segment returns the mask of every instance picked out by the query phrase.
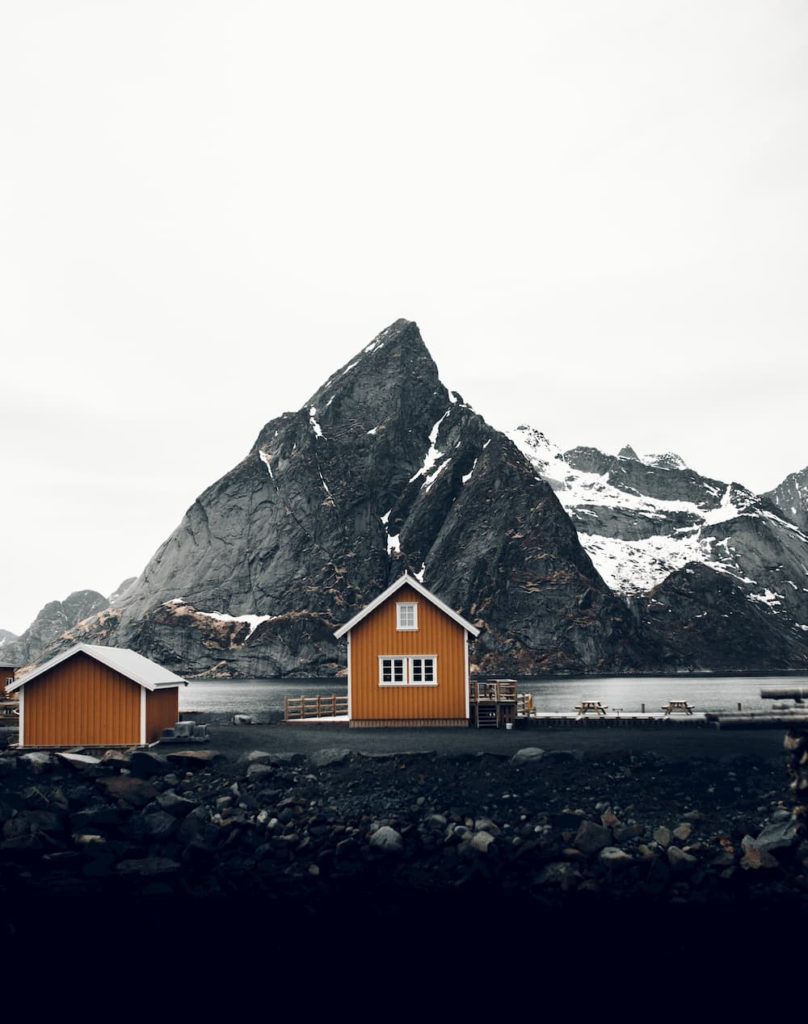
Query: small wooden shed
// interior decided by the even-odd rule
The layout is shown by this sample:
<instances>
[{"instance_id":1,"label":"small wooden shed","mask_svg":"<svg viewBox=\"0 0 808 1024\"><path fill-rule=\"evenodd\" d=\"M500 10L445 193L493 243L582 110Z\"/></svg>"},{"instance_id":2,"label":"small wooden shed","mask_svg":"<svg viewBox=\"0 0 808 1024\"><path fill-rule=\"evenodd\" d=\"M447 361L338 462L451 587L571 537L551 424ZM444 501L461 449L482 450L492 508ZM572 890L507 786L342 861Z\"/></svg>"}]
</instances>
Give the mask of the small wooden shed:
<instances>
[{"instance_id":1,"label":"small wooden shed","mask_svg":"<svg viewBox=\"0 0 808 1024\"><path fill-rule=\"evenodd\" d=\"M406 573L335 633L337 640L347 635L348 711L350 725L354 727L389 726L467 726L469 718L469 638L478 636L479 631L427 589L419 580Z\"/></svg>"},{"instance_id":2,"label":"small wooden shed","mask_svg":"<svg viewBox=\"0 0 808 1024\"><path fill-rule=\"evenodd\" d=\"M164 729L175 724L179 716L179 686L188 684L185 680L143 656L129 649L81 644L68 649L11 684L7 690L19 692L19 746L97 746L140 745L158 740Z\"/></svg>"}]
</instances>

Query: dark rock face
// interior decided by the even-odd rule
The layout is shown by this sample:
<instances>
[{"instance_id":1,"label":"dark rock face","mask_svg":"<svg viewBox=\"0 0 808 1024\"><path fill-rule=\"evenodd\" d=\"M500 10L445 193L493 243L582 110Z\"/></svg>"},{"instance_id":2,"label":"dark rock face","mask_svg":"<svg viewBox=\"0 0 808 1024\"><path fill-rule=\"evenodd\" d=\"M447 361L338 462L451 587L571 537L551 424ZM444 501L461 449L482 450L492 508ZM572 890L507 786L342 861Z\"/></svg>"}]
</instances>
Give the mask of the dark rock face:
<instances>
[{"instance_id":1,"label":"dark rock face","mask_svg":"<svg viewBox=\"0 0 808 1024\"><path fill-rule=\"evenodd\" d=\"M90 590L80 590L71 594L63 601L52 601L44 606L28 629L19 637L5 645L2 649L4 657L8 656L22 666L35 660L64 634L85 620L95 615L108 606L108 600L100 593Z\"/></svg>"},{"instance_id":2,"label":"dark rock face","mask_svg":"<svg viewBox=\"0 0 808 1024\"><path fill-rule=\"evenodd\" d=\"M789 475L780 485L763 496L768 499L782 512L785 517L800 529L803 533L808 534L808 466L800 471Z\"/></svg>"},{"instance_id":3,"label":"dark rock face","mask_svg":"<svg viewBox=\"0 0 808 1024\"><path fill-rule=\"evenodd\" d=\"M649 649L657 649L661 670L712 670L717 672L768 671L807 665L805 644L792 630L778 628L771 611L760 603L749 601L747 591L729 575L717 572L702 563L692 563L673 573L648 594L633 600Z\"/></svg>"},{"instance_id":4,"label":"dark rock face","mask_svg":"<svg viewBox=\"0 0 808 1024\"><path fill-rule=\"evenodd\" d=\"M5 629L0 629L0 660L4 660L11 643L18 639L17 635Z\"/></svg>"},{"instance_id":5,"label":"dark rock face","mask_svg":"<svg viewBox=\"0 0 808 1024\"><path fill-rule=\"evenodd\" d=\"M129 589L136 581L138 577L129 577L123 581L107 599L108 606L115 607Z\"/></svg>"},{"instance_id":6,"label":"dark rock face","mask_svg":"<svg viewBox=\"0 0 808 1024\"><path fill-rule=\"evenodd\" d=\"M456 394L446 390L415 323L399 319L328 380L297 413L286 413L264 426L247 458L199 497L132 587L83 636L130 646L181 672L229 676L330 675L339 669L339 652L331 633L408 568L445 601L482 627L476 659L485 670L512 672L618 670L642 663L628 609L600 580L552 490L505 436L495 431Z\"/></svg>"}]
</instances>

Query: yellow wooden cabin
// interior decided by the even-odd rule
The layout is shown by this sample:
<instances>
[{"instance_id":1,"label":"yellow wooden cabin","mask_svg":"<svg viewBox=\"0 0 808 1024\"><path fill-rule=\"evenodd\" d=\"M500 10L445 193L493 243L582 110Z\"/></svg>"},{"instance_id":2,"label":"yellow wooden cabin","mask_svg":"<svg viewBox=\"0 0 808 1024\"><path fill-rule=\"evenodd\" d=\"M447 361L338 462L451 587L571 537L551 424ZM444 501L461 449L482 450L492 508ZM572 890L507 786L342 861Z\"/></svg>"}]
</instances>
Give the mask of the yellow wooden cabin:
<instances>
[{"instance_id":1,"label":"yellow wooden cabin","mask_svg":"<svg viewBox=\"0 0 808 1024\"><path fill-rule=\"evenodd\" d=\"M336 639L347 636L348 698L348 717L352 727L392 726L468 726L469 717L469 639L478 636L478 630L434 595L417 579L406 573L335 633Z\"/></svg>"},{"instance_id":2,"label":"yellow wooden cabin","mask_svg":"<svg viewBox=\"0 0 808 1024\"><path fill-rule=\"evenodd\" d=\"M158 740L163 730L175 724L179 716L178 700L179 686L188 684L185 680L132 650L79 643L11 684L7 691L19 693L19 745L25 747L114 746L143 745Z\"/></svg>"}]
</instances>

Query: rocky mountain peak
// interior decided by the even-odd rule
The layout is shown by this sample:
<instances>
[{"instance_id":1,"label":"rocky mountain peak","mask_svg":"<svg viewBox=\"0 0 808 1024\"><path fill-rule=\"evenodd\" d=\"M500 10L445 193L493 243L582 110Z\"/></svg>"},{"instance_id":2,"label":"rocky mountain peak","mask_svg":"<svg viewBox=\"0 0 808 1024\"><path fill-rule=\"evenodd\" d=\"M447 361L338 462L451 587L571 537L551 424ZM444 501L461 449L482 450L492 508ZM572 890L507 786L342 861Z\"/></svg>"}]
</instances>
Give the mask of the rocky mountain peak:
<instances>
[{"instance_id":1,"label":"rocky mountain peak","mask_svg":"<svg viewBox=\"0 0 808 1024\"><path fill-rule=\"evenodd\" d=\"M808 536L808 465L800 471L791 474L778 486L764 495L768 499L779 509L786 518Z\"/></svg>"},{"instance_id":2,"label":"rocky mountain peak","mask_svg":"<svg viewBox=\"0 0 808 1024\"><path fill-rule=\"evenodd\" d=\"M662 469L671 470L683 470L687 468L686 464L682 458L677 454L673 452L667 452L665 453L651 453L642 457L642 461L647 465Z\"/></svg>"},{"instance_id":3,"label":"rocky mountain peak","mask_svg":"<svg viewBox=\"0 0 808 1024\"><path fill-rule=\"evenodd\" d=\"M618 458L630 459L636 461L641 461L639 456L630 444L626 444L618 453Z\"/></svg>"}]
</instances>

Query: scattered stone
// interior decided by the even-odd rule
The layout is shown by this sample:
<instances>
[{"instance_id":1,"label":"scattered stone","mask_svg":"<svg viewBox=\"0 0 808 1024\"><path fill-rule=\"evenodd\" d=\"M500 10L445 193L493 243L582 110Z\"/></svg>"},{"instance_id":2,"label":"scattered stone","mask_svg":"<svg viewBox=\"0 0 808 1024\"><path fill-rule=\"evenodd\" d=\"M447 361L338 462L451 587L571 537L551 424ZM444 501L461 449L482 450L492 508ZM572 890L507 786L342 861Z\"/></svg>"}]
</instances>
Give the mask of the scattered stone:
<instances>
[{"instance_id":1,"label":"scattered stone","mask_svg":"<svg viewBox=\"0 0 808 1024\"><path fill-rule=\"evenodd\" d=\"M694 828L690 822L683 822L675 828L672 833L673 837L682 842L686 842L690 837Z\"/></svg>"},{"instance_id":2,"label":"scattered stone","mask_svg":"<svg viewBox=\"0 0 808 1024\"><path fill-rule=\"evenodd\" d=\"M256 724L256 720L254 716L246 714L235 714L233 717L233 725L252 725Z\"/></svg>"},{"instance_id":3,"label":"scattered stone","mask_svg":"<svg viewBox=\"0 0 808 1024\"><path fill-rule=\"evenodd\" d=\"M108 766L120 769L129 768L130 764L130 754L120 750L110 749L105 752L101 759L101 763L105 766Z\"/></svg>"},{"instance_id":4,"label":"scattered stone","mask_svg":"<svg viewBox=\"0 0 808 1024\"><path fill-rule=\"evenodd\" d=\"M780 816L778 820L771 820L758 835L755 841L756 848L772 854L778 851L789 851L799 843L799 837L797 821L789 813L784 817Z\"/></svg>"},{"instance_id":5,"label":"scattered stone","mask_svg":"<svg viewBox=\"0 0 808 1024\"><path fill-rule=\"evenodd\" d=\"M168 763L165 758L151 751L140 750L136 750L131 753L130 764L132 773L138 777L144 779L161 774L168 770Z\"/></svg>"},{"instance_id":6,"label":"scattered stone","mask_svg":"<svg viewBox=\"0 0 808 1024\"><path fill-rule=\"evenodd\" d=\"M653 840L664 849L667 849L670 845L672 841L673 835L670 829L665 826L661 826L654 830L653 835Z\"/></svg>"},{"instance_id":7,"label":"scattered stone","mask_svg":"<svg viewBox=\"0 0 808 1024\"><path fill-rule=\"evenodd\" d=\"M305 761L305 755L298 752L276 752L270 754L268 763L274 766L282 766L287 765L300 764Z\"/></svg>"},{"instance_id":8,"label":"scattered stone","mask_svg":"<svg viewBox=\"0 0 808 1024\"><path fill-rule=\"evenodd\" d=\"M51 765L52 761L50 753L46 751L33 751L20 755L19 762L22 766L27 768L35 772L41 772L47 769Z\"/></svg>"},{"instance_id":9,"label":"scattered stone","mask_svg":"<svg viewBox=\"0 0 808 1024\"><path fill-rule=\"evenodd\" d=\"M667 848L667 857L668 863L673 871L680 874L685 874L697 867L698 861L696 857L679 847L674 845Z\"/></svg>"},{"instance_id":10,"label":"scattered stone","mask_svg":"<svg viewBox=\"0 0 808 1024\"><path fill-rule=\"evenodd\" d=\"M248 768L246 775L248 780L254 782L261 782L273 778L276 772L275 768L268 764L256 762L251 764Z\"/></svg>"},{"instance_id":11,"label":"scattered stone","mask_svg":"<svg viewBox=\"0 0 808 1024\"><path fill-rule=\"evenodd\" d=\"M248 765L257 764L265 765L271 763L272 757L276 756L266 751L254 750L247 754L244 759Z\"/></svg>"},{"instance_id":12,"label":"scattered stone","mask_svg":"<svg viewBox=\"0 0 808 1024\"><path fill-rule=\"evenodd\" d=\"M598 861L605 866L612 868L622 867L627 866L633 863L634 858L629 854L618 847L612 846L606 846L598 853Z\"/></svg>"},{"instance_id":13,"label":"scattered stone","mask_svg":"<svg viewBox=\"0 0 808 1024\"><path fill-rule=\"evenodd\" d=\"M345 763L351 756L351 750L346 748L325 748L309 754L309 761L316 767L328 767Z\"/></svg>"},{"instance_id":14,"label":"scattered stone","mask_svg":"<svg viewBox=\"0 0 808 1024\"><path fill-rule=\"evenodd\" d=\"M538 762L545 756L545 752L542 748L534 747L526 747L515 752L511 759L512 763L521 765Z\"/></svg>"},{"instance_id":15,"label":"scattered stone","mask_svg":"<svg viewBox=\"0 0 808 1024\"><path fill-rule=\"evenodd\" d=\"M766 870L780 867L778 860L769 852L759 846L753 837L746 835L741 842L744 853L740 861L740 867L745 870Z\"/></svg>"},{"instance_id":16,"label":"scattered stone","mask_svg":"<svg viewBox=\"0 0 808 1024\"><path fill-rule=\"evenodd\" d=\"M400 833L390 826L381 826L370 836L370 844L373 848L390 854L403 852L403 839Z\"/></svg>"},{"instance_id":17,"label":"scattered stone","mask_svg":"<svg viewBox=\"0 0 808 1024\"><path fill-rule=\"evenodd\" d=\"M601 824L605 827L611 829L621 824L620 820L609 807L601 815Z\"/></svg>"},{"instance_id":18,"label":"scattered stone","mask_svg":"<svg viewBox=\"0 0 808 1024\"><path fill-rule=\"evenodd\" d=\"M77 769L83 769L99 765L102 761L98 758L90 755L68 752L57 752L56 757L59 761Z\"/></svg>"},{"instance_id":19,"label":"scattered stone","mask_svg":"<svg viewBox=\"0 0 808 1024\"><path fill-rule=\"evenodd\" d=\"M194 801L176 794L173 790L169 790L157 796L157 802L161 809L176 818L182 818L193 810L197 805Z\"/></svg>"},{"instance_id":20,"label":"scattered stone","mask_svg":"<svg viewBox=\"0 0 808 1024\"><path fill-rule=\"evenodd\" d=\"M495 836L488 832L483 830L470 834L467 844L470 849L480 853L488 853L489 847L496 841Z\"/></svg>"},{"instance_id":21,"label":"scattered stone","mask_svg":"<svg viewBox=\"0 0 808 1024\"><path fill-rule=\"evenodd\" d=\"M580 825L573 841L573 845L584 853L589 855L594 854L612 843L612 835L610 830L597 823L585 819Z\"/></svg>"},{"instance_id":22,"label":"scattered stone","mask_svg":"<svg viewBox=\"0 0 808 1024\"><path fill-rule=\"evenodd\" d=\"M645 834L645 828L637 822L629 825L619 825L613 829L613 835L616 843L624 843L634 838L639 838Z\"/></svg>"},{"instance_id":23,"label":"scattered stone","mask_svg":"<svg viewBox=\"0 0 808 1024\"><path fill-rule=\"evenodd\" d=\"M147 781L130 776L116 776L111 778L98 780L98 785L110 796L134 807L143 807L156 798L157 793L153 786Z\"/></svg>"}]
</instances>

